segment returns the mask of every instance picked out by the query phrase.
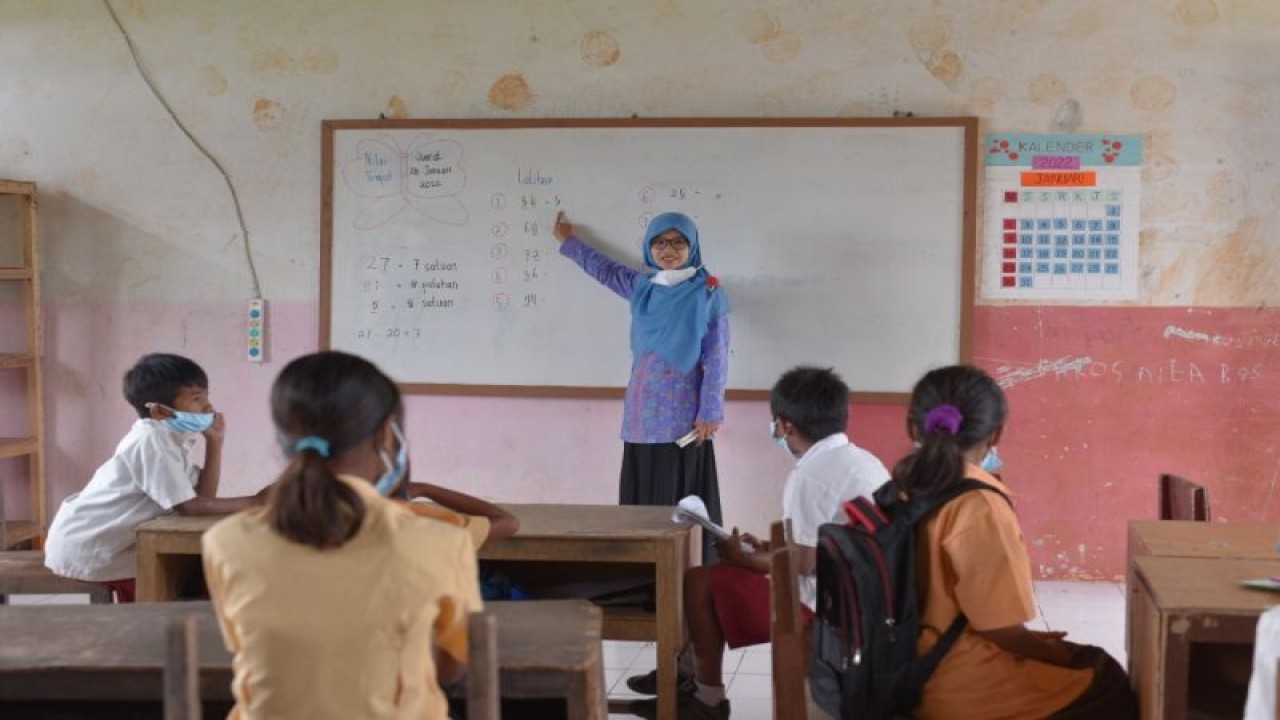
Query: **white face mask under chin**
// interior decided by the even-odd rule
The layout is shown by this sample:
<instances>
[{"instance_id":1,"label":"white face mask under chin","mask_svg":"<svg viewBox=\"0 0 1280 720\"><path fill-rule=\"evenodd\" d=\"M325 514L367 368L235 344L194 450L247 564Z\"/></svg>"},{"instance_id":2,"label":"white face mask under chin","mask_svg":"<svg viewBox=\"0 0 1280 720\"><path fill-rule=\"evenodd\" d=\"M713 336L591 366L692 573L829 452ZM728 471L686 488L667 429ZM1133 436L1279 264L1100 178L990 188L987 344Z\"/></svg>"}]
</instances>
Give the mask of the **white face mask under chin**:
<instances>
[{"instance_id":1,"label":"white face mask under chin","mask_svg":"<svg viewBox=\"0 0 1280 720\"><path fill-rule=\"evenodd\" d=\"M696 273L697 269L693 267L688 267L674 270L660 270L651 277L651 281L655 284L665 286L674 286L689 279Z\"/></svg>"}]
</instances>

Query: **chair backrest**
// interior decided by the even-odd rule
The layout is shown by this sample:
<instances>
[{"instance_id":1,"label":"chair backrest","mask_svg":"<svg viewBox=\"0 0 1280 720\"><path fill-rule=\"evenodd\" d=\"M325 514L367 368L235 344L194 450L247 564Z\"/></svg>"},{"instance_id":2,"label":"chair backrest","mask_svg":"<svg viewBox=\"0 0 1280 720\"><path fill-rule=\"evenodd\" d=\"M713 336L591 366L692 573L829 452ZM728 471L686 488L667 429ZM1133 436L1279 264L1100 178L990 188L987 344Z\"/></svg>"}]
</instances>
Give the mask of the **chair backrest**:
<instances>
[{"instance_id":1,"label":"chair backrest","mask_svg":"<svg viewBox=\"0 0 1280 720\"><path fill-rule=\"evenodd\" d=\"M197 638L197 618L194 614L172 619L166 629L167 652L163 676L164 688L163 706L165 720L200 720L202 715L199 684L199 668Z\"/></svg>"},{"instance_id":2,"label":"chair backrest","mask_svg":"<svg viewBox=\"0 0 1280 720\"><path fill-rule=\"evenodd\" d=\"M1173 520L1209 521L1211 518L1207 488L1177 475L1163 474L1159 477L1160 519Z\"/></svg>"},{"instance_id":3,"label":"chair backrest","mask_svg":"<svg viewBox=\"0 0 1280 720\"><path fill-rule=\"evenodd\" d=\"M497 620L493 614L483 611L471 613L468 620L469 657L467 679L467 720L498 720L500 715L499 663L497 637Z\"/></svg>"},{"instance_id":4,"label":"chair backrest","mask_svg":"<svg viewBox=\"0 0 1280 720\"><path fill-rule=\"evenodd\" d=\"M794 546L789 542L790 528L782 522L774 522L771 527L770 540L771 624L773 689L773 717L778 720L806 717L805 685L807 662L807 652L796 571L797 558Z\"/></svg>"}]
</instances>

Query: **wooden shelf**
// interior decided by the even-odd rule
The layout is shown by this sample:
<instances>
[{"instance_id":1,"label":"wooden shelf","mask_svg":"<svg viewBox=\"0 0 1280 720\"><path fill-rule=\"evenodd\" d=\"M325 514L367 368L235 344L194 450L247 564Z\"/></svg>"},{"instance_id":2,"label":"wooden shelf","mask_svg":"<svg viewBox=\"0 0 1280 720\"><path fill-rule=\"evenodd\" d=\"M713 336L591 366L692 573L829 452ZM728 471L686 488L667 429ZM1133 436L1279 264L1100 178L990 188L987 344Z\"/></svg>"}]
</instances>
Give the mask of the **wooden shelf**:
<instances>
[{"instance_id":1,"label":"wooden shelf","mask_svg":"<svg viewBox=\"0 0 1280 720\"><path fill-rule=\"evenodd\" d=\"M17 181L4 179L0 179L0 194L30 196L34 194L36 190L36 183L27 181Z\"/></svg>"},{"instance_id":2,"label":"wooden shelf","mask_svg":"<svg viewBox=\"0 0 1280 720\"><path fill-rule=\"evenodd\" d=\"M26 438L0 438L0 459L21 457L35 454L38 450L38 444L36 439L28 437Z\"/></svg>"},{"instance_id":3,"label":"wooden shelf","mask_svg":"<svg viewBox=\"0 0 1280 720\"><path fill-rule=\"evenodd\" d=\"M18 281L25 324L26 343L0 353L0 371L14 368L23 369L25 376L26 431L30 437L0 437L0 460L25 458L25 482L29 506L24 511L9 507L11 513L30 521L6 523L0 539L7 548L18 542L30 541L36 550L40 548L47 517L48 499L45 486L46 459L43 452L45 426L44 387L40 360L42 356L40 249L37 232L36 183L0 178L0 197L8 198L0 207L5 216L0 223L5 228L20 228L20 232L0 234L0 255L6 259L0 263L0 281ZM3 486L0 490L0 519L7 517L3 499L9 488ZM10 414L16 415L16 408L6 407ZM11 479L6 476L3 480L7 487Z\"/></svg>"},{"instance_id":4,"label":"wooden shelf","mask_svg":"<svg viewBox=\"0 0 1280 720\"><path fill-rule=\"evenodd\" d=\"M0 353L0 369L21 368L31 367L35 361L35 355L28 353Z\"/></svg>"},{"instance_id":5,"label":"wooden shelf","mask_svg":"<svg viewBox=\"0 0 1280 720\"><path fill-rule=\"evenodd\" d=\"M34 522L24 521L6 521L5 526L5 536L3 549L7 549L28 541L34 541L38 544L43 535L43 529Z\"/></svg>"}]
</instances>

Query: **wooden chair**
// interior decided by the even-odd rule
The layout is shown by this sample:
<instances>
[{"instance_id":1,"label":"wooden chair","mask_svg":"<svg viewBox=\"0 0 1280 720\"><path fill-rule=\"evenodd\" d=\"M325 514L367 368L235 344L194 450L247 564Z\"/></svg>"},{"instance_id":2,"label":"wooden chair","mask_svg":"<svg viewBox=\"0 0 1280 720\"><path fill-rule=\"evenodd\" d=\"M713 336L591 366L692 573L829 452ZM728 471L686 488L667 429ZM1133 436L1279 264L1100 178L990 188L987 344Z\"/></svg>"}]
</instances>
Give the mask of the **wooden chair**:
<instances>
[{"instance_id":1,"label":"wooden chair","mask_svg":"<svg viewBox=\"0 0 1280 720\"><path fill-rule=\"evenodd\" d=\"M806 717L806 680L808 661L808 650L805 640L805 631L801 616L799 591L796 573L796 550L789 542L789 523L776 522L771 525L770 542L771 618L773 692L773 717L777 720L789 720Z\"/></svg>"},{"instance_id":2,"label":"wooden chair","mask_svg":"<svg viewBox=\"0 0 1280 720\"><path fill-rule=\"evenodd\" d=\"M173 619L168 623L166 635L167 647L163 678L164 687L163 706L165 720L201 720L202 714L199 683L199 666L197 636L197 618L194 614Z\"/></svg>"},{"instance_id":3,"label":"wooden chair","mask_svg":"<svg viewBox=\"0 0 1280 720\"><path fill-rule=\"evenodd\" d=\"M112 603L112 592L105 585L66 578L56 575L45 566L43 550L13 550L0 546L0 604L6 603L8 594L88 594L93 604ZM4 506L3 493L0 493L0 539L7 537L4 516Z\"/></svg>"},{"instance_id":4,"label":"wooden chair","mask_svg":"<svg viewBox=\"0 0 1280 720\"><path fill-rule=\"evenodd\" d=\"M468 631L469 659L466 686L466 696L467 720L500 720L500 702L499 666L496 617L489 612L475 612L470 614L468 621Z\"/></svg>"},{"instance_id":5,"label":"wooden chair","mask_svg":"<svg viewBox=\"0 0 1280 720\"><path fill-rule=\"evenodd\" d=\"M1159 480L1160 519L1166 520L1211 521L1209 504L1208 491L1206 487L1176 475L1168 474L1161 474Z\"/></svg>"}]
</instances>

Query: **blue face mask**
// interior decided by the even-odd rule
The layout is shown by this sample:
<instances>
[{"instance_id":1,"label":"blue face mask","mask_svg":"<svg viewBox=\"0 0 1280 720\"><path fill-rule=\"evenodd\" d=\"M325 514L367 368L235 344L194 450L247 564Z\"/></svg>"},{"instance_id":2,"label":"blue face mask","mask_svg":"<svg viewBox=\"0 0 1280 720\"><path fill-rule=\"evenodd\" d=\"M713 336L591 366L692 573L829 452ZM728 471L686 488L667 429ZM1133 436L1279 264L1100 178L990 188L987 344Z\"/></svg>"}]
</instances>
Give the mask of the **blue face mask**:
<instances>
[{"instance_id":1,"label":"blue face mask","mask_svg":"<svg viewBox=\"0 0 1280 720\"><path fill-rule=\"evenodd\" d=\"M397 423L393 420L391 424L391 428L399 444L399 449L393 462L384 450L379 453L387 469L385 473L375 483L376 490L383 496L390 496L400 485L406 475L408 463L408 452L407 443Z\"/></svg>"},{"instance_id":2,"label":"blue face mask","mask_svg":"<svg viewBox=\"0 0 1280 720\"><path fill-rule=\"evenodd\" d=\"M778 436L776 419L770 421L769 432L770 436L775 444L790 454L792 452L786 442L785 436Z\"/></svg>"},{"instance_id":3,"label":"blue face mask","mask_svg":"<svg viewBox=\"0 0 1280 720\"><path fill-rule=\"evenodd\" d=\"M173 415L162 421L170 428L179 432L193 433L206 431L212 425L215 417L214 413L198 413L179 411L165 405L157 403L147 403L146 407L158 406L169 411Z\"/></svg>"},{"instance_id":4,"label":"blue face mask","mask_svg":"<svg viewBox=\"0 0 1280 720\"><path fill-rule=\"evenodd\" d=\"M1002 469L1003 463L998 454L995 446L991 446L984 457L980 465L983 470L988 473L994 473Z\"/></svg>"}]
</instances>

